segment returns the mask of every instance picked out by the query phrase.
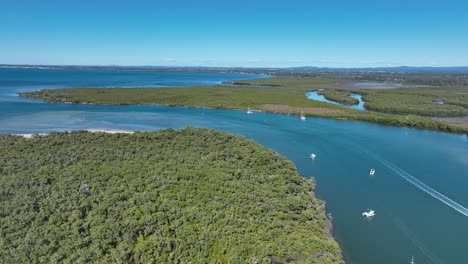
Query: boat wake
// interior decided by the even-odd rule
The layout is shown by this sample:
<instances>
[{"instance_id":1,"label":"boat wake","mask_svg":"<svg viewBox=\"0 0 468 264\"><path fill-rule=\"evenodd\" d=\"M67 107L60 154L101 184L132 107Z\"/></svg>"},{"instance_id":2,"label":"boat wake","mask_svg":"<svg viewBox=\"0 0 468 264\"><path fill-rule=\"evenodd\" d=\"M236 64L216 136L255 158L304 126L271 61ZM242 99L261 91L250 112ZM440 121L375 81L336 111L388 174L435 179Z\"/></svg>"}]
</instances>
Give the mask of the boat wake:
<instances>
[{"instance_id":1,"label":"boat wake","mask_svg":"<svg viewBox=\"0 0 468 264\"><path fill-rule=\"evenodd\" d=\"M468 209L463 206L445 195L439 192L428 186L414 177L409 173L403 170L396 165L389 161L372 152L361 147L355 144L351 144L354 148L360 150L361 154L363 154L376 160L399 176L401 177L419 189L425 192L465 216L468 216Z\"/></svg>"},{"instance_id":2,"label":"boat wake","mask_svg":"<svg viewBox=\"0 0 468 264\"><path fill-rule=\"evenodd\" d=\"M421 190L425 192L457 211L465 216L468 216L468 209L444 195L433 189L417 179L407 172L401 169L394 164L384 159L377 156L378 155L373 155L376 160L380 162L385 166L401 177Z\"/></svg>"},{"instance_id":3,"label":"boat wake","mask_svg":"<svg viewBox=\"0 0 468 264\"><path fill-rule=\"evenodd\" d=\"M393 221L396 225L412 242L432 263L438 264L442 264L443 262L426 247L422 242L418 240L415 234L411 232L411 230L397 217L393 217Z\"/></svg>"}]
</instances>

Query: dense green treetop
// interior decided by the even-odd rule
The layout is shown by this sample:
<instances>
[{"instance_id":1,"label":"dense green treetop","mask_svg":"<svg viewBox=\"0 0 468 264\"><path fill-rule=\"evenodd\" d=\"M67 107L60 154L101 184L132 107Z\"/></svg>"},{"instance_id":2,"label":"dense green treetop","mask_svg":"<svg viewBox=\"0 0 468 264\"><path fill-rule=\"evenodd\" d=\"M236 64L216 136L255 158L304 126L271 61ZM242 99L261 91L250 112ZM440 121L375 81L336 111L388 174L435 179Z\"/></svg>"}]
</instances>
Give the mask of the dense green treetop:
<instances>
[{"instance_id":1,"label":"dense green treetop","mask_svg":"<svg viewBox=\"0 0 468 264\"><path fill-rule=\"evenodd\" d=\"M287 263L340 263L340 248L326 230L325 206L312 194L312 183L299 175L293 163L277 153L242 137L206 129L187 128L182 130L168 130L127 134L92 133L83 131L67 133L52 133L47 136L24 137L0 134L0 263Z\"/></svg>"}]
</instances>

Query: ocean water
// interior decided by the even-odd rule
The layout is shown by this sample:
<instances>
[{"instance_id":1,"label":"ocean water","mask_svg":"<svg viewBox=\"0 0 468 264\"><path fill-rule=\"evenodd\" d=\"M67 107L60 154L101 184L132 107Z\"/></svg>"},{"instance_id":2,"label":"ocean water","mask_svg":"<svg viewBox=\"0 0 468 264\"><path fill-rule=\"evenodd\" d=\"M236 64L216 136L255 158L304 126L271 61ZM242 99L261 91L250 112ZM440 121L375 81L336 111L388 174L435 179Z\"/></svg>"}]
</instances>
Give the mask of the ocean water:
<instances>
[{"instance_id":1,"label":"ocean water","mask_svg":"<svg viewBox=\"0 0 468 264\"><path fill-rule=\"evenodd\" d=\"M54 87L70 87L83 85L74 83L90 73L75 72L70 79L63 73L46 70L45 76L21 69L18 78L0 70L0 133L45 133L53 130L94 129L125 130L151 130L167 128L182 128L188 126L213 128L245 136L276 151L292 160L304 177L315 177L317 184L316 193L319 198L326 200L326 210L333 215L334 234L342 249L347 263L363 264L372 263L387 264L408 263L413 255L416 263L468 263L468 218L466 214L468 205L468 140L467 136L402 128L389 127L361 122L312 118L301 121L298 116L273 114L257 112L249 115L242 111L220 110L199 108L138 105L134 106L109 106L50 104L21 98L13 94L19 91L46 88L50 84ZM138 84L138 80L143 73L126 73L125 78L121 77L120 72L102 73L95 72L86 84L102 86L125 86L129 83ZM251 78L256 76L249 75L233 76L228 73L193 77L199 82L213 83L238 77ZM184 78L184 72L168 77L158 76L168 83L179 83L177 78ZM376 211L376 217L364 220L360 214L370 207ZM318 156L312 161L307 157L313 152ZM373 177L369 175L370 167L377 171ZM159 82L143 84L151 87ZM125 81L120 84L116 79Z\"/></svg>"},{"instance_id":2,"label":"ocean water","mask_svg":"<svg viewBox=\"0 0 468 264\"><path fill-rule=\"evenodd\" d=\"M242 79L261 78L267 77L267 75L260 75L233 73L193 72L142 71L126 70L113 71L111 70L77 70L45 69L28 69L0 68L0 89L1 97L5 97L5 95L15 96L17 92L28 91L46 88L94 87L167 87L220 84L224 81L229 81Z\"/></svg>"}]
</instances>

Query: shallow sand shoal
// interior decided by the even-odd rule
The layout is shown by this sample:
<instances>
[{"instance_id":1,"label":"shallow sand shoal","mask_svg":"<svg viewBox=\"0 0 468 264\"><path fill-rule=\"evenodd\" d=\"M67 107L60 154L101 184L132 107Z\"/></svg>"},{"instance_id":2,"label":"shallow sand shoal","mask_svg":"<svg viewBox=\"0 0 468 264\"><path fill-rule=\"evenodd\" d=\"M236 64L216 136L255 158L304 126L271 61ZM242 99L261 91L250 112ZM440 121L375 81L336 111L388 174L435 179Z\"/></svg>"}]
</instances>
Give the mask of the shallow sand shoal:
<instances>
[{"instance_id":1,"label":"shallow sand shoal","mask_svg":"<svg viewBox=\"0 0 468 264\"><path fill-rule=\"evenodd\" d=\"M117 130L113 130L95 129L86 129L86 131L93 133L108 133L113 134L120 133L131 134L135 133L133 131ZM31 138L35 136L45 136L49 134L45 133L39 133L37 134L14 134L12 135L18 136L22 136L26 138ZM65 132L64 130L63 132ZM70 132L69 130L68 132Z\"/></svg>"}]
</instances>

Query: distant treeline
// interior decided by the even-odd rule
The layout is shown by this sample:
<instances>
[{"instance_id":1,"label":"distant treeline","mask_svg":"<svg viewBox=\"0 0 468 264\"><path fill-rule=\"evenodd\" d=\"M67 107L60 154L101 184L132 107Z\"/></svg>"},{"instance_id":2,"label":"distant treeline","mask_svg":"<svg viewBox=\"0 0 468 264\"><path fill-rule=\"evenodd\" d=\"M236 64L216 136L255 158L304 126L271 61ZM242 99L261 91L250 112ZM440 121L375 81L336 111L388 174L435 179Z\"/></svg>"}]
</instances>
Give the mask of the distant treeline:
<instances>
[{"instance_id":1,"label":"distant treeline","mask_svg":"<svg viewBox=\"0 0 468 264\"><path fill-rule=\"evenodd\" d=\"M352 70L346 71L333 71L329 70L317 71L280 71L275 74L278 76L293 76L303 78L311 77L314 78L324 78L344 80L365 81L372 81L385 82L410 85L433 86L468 86L468 72L450 71L443 72L425 71L410 71L406 72L402 71L356 71Z\"/></svg>"}]
</instances>

